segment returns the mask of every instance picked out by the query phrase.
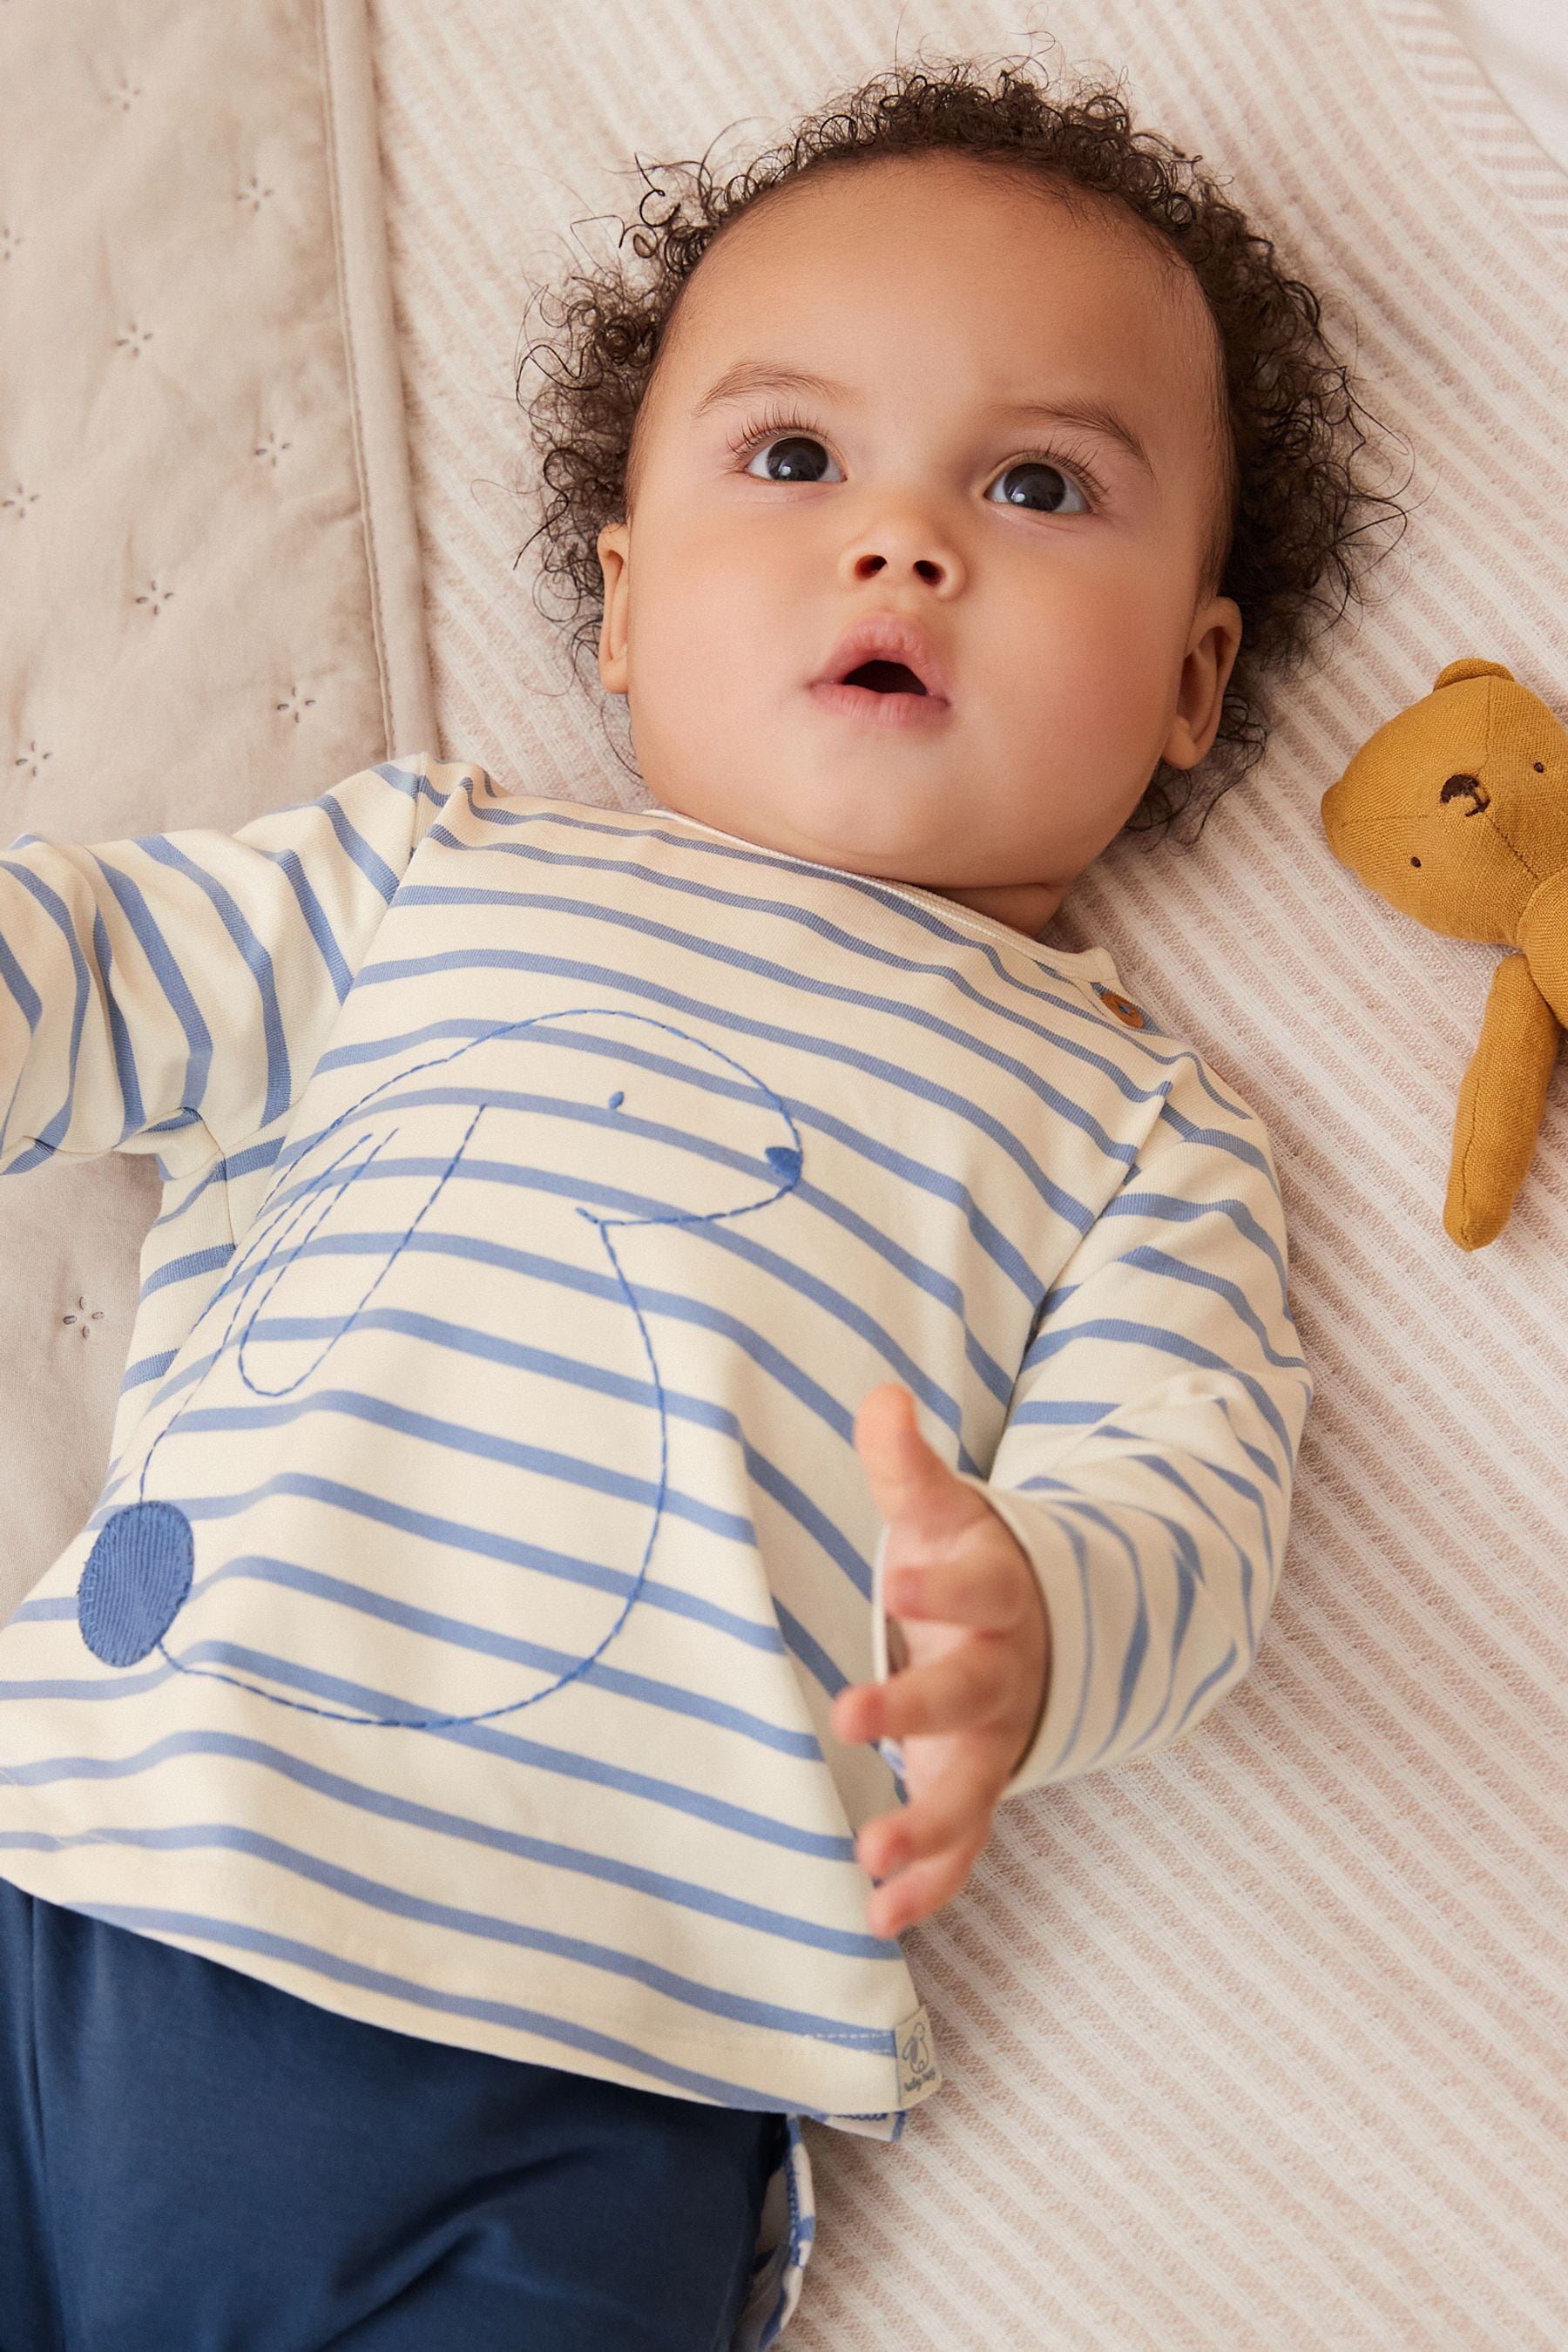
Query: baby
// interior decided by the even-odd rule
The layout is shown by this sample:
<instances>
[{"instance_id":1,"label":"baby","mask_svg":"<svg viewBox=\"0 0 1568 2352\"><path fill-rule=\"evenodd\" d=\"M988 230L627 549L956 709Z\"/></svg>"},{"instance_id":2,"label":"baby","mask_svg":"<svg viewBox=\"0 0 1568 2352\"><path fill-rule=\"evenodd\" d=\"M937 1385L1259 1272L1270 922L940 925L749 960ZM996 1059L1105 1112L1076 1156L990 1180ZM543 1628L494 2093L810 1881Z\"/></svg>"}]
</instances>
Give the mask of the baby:
<instances>
[{"instance_id":1,"label":"baby","mask_svg":"<svg viewBox=\"0 0 1568 2352\"><path fill-rule=\"evenodd\" d=\"M813 2227L804 2118L890 2140L941 2075L898 1935L960 1892L1006 1798L1152 1751L1191 1730L1250 1666L1279 1578L1309 1383L1287 1303L1284 1223L1266 1135L1245 1102L1125 992L1107 954L1043 941L1068 886L1123 827L1171 815L1199 764L1224 783L1261 749L1253 667L1297 654L1325 578L1348 595L1361 434L1311 296L1188 160L1131 126L1111 93L1054 100L1024 71L906 68L833 103L742 179L645 201L635 270L570 282L535 419L545 458L544 560L628 719L649 807L615 811L510 790L470 763L398 757L228 836L195 830L85 848L24 839L0 861L0 1171L109 1149L155 1152L165 1188L99 1507L0 1636L0 2336L7 2350L679 2350L771 2344L796 2305Z\"/></svg>"}]
</instances>

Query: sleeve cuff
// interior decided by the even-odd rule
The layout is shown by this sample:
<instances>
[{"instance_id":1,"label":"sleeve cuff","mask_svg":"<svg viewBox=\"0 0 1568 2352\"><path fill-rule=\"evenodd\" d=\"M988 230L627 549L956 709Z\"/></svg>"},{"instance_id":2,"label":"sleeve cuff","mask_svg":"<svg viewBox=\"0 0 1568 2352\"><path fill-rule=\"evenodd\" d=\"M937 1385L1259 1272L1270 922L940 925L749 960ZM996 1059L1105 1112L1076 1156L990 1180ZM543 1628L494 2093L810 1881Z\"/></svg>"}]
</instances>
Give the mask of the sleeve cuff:
<instances>
[{"instance_id":1,"label":"sleeve cuff","mask_svg":"<svg viewBox=\"0 0 1568 2352\"><path fill-rule=\"evenodd\" d=\"M954 1474L983 1495L1015 1537L1034 1570L1044 1602L1049 1643L1047 1688L1041 1713L1028 1746L1002 1790L1003 1799L1071 1775L1071 1767L1062 1769L1076 1730L1074 1696L1083 1691L1085 1655L1084 1581L1074 1549L1055 1517L1038 1504L971 1474Z\"/></svg>"}]
</instances>

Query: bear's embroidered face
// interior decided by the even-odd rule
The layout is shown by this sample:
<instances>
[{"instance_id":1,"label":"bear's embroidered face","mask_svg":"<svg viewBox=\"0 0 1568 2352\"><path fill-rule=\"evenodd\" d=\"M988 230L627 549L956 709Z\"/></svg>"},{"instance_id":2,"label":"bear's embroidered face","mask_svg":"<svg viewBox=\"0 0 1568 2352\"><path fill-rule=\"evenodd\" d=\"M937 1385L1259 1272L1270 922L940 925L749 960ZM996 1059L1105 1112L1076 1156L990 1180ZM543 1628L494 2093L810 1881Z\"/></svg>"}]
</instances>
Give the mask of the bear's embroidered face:
<instances>
[{"instance_id":1,"label":"bear's embroidered face","mask_svg":"<svg viewBox=\"0 0 1568 2352\"><path fill-rule=\"evenodd\" d=\"M1376 730L1322 798L1321 817L1332 852L1389 904L1443 934L1486 941L1511 941L1522 909L1536 887L1564 863L1567 802L1563 733L1548 709L1499 664L1467 659L1447 666L1433 692Z\"/></svg>"},{"instance_id":2,"label":"bear's embroidered face","mask_svg":"<svg viewBox=\"0 0 1568 2352\"><path fill-rule=\"evenodd\" d=\"M973 160L921 157L809 174L758 205L716 240L680 298L633 441L629 517L599 535L606 588L600 677L627 697L641 773L660 802L720 830L822 863L942 890L1034 934L1135 806L1162 756L1187 768L1210 746L1239 636L1239 613L1208 579L1226 440L1216 429L1216 331L1194 280L1133 223L1089 199L1073 204Z\"/></svg>"}]
</instances>

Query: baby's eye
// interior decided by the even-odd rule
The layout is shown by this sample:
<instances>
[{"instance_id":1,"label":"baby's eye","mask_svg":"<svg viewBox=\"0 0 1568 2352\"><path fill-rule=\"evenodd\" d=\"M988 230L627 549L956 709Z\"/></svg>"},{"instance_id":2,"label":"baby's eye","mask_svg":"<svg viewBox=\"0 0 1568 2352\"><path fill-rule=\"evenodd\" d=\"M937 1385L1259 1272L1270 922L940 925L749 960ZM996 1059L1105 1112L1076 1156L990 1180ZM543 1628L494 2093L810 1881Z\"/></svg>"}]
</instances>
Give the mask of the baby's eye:
<instances>
[{"instance_id":1,"label":"baby's eye","mask_svg":"<svg viewBox=\"0 0 1568 2352\"><path fill-rule=\"evenodd\" d=\"M996 481L988 496L1031 510L1056 513L1089 512L1088 501L1076 481L1053 465L1042 460L1023 461L1007 468Z\"/></svg>"},{"instance_id":2,"label":"baby's eye","mask_svg":"<svg viewBox=\"0 0 1568 2352\"><path fill-rule=\"evenodd\" d=\"M823 444L814 436L791 433L773 438L757 450L745 469L748 474L784 482L816 482L827 478L827 469L835 464Z\"/></svg>"}]
</instances>

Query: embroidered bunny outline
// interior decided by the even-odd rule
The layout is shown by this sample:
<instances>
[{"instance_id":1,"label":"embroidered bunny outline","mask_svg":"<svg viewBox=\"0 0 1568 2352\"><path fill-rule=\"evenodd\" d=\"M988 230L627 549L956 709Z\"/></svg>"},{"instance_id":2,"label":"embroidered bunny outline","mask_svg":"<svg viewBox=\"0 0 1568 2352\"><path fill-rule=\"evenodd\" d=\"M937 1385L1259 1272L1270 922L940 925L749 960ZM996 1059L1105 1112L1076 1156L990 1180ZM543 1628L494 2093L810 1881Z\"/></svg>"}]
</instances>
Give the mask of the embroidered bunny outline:
<instances>
[{"instance_id":1,"label":"embroidered bunny outline","mask_svg":"<svg viewBox=\"0 0 1568 2352\"><path fill-rule=\"evenodd\" d=\"M202 1374L142 1462L136 1501L112 1513L100 1530L78 1586L78 1617L83 1641L106 1664L127 1667L157 1652L174 1671L232 1683L274 1703L354 1725L424 1729L485 1721L538 1703L588 1669L623 1630L641 1592L664 1513L668 1476L668 1432L665 1393L653 1340L612 1229L726 1221L772 1205L799 1183L804 1155L798 1126L780 1097L736 1058L673 1023L617 1008L578 1005L504 1023L380 1081L337 1115L310 1147L318 1151L379 1097L502 1038L562 1022L635 1023L681 1039L704 1064L720 1063L744 1083L744 1101L774 1116L787 1139L767 1145L762 1155L773 1180L767 1191L737 1204L697 1211L679 1209L647 1214L606 1214L575 1204L575 1213L596 1229L617 1289L634 1317L657 1407L659 1467L643 1552L617 1613L596 1644L544 1686L518 1700L468 1714L378 1715L289 1699L241 1675L191 1664L170 1652L164 1640L194 1591L195 1539L191 1520L175 1501L146 1496L148 1473L158 1448L190 1412L221 1363L231 1358L243 1384L258 1397L284 1397L312 1378L365 1309L460 1166L483 1118L502 1105L482 1101L411 1221L357 1299L305 1367L282 1385L267 1386L246 1364L259 1317L345 1194L395 1143L403 1128L356 1134L290 1198L258 1209L242 1248L189 1336L233 1296L228 1319ZM616 1090L607 1108L618 1110L625 1090ZM287 1189L287 1170L273 1189Z\"/></svg>"}]
</instances>

